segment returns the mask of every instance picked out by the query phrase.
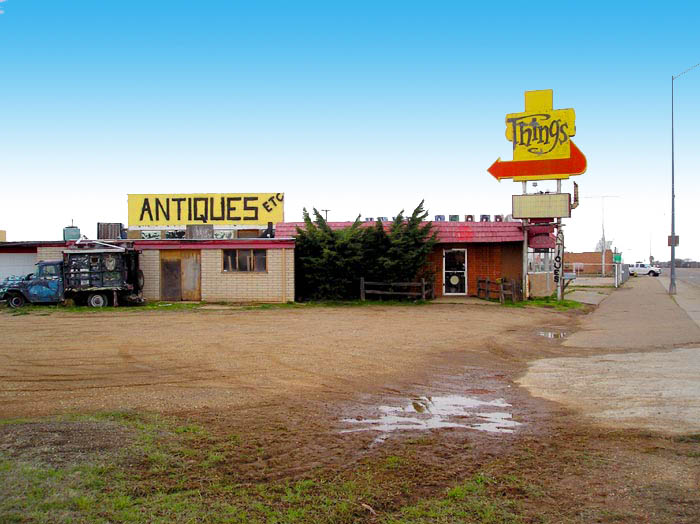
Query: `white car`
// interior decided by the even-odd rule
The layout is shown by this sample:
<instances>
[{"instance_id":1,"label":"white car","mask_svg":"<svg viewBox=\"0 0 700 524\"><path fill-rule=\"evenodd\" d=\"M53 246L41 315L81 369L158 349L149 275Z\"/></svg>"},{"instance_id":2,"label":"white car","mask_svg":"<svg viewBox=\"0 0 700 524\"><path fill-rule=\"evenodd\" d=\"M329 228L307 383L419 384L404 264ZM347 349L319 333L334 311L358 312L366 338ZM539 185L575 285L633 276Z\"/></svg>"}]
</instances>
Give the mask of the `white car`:
<instances>
[{"instance_id":1,"label":"white car","mask_svg":"<svg viewBox=\"0 0 700 524\"><path fill-rule=\"evenodd\" d=\"M629 271L630 275L634 276L641 275L647 275L657 277L661 274L662 271L660 267L642 262L638 262L629 266Z\"/></svg>"}]
</instances>

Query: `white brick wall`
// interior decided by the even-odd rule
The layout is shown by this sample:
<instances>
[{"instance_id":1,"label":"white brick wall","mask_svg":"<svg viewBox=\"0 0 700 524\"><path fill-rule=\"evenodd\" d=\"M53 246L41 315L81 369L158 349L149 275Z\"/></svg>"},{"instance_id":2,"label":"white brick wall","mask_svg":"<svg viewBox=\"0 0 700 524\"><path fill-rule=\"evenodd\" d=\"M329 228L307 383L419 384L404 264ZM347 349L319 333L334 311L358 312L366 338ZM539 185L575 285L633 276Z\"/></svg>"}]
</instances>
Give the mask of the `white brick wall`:
<instances>
[{"instance_id":1,"label":"white brick wall","mask_svg":"<svg viewBox=\"0 0 700 524\"><path fill-rule=\"evenodd\" d=\"M37 247L36 261L62 260L63 256L63 251L67 248L63 247Z\"/></svg>"},{"instance_id":2,"label":"white brick wall","mask_svg":"<svg viewBox=\"0 0 700 524\"><path fill-rule=\"evenodd\" d=\"M144 274L144 286L143 295L146 300L160 300L160 250L143 250L140 256L140 267Z\"/></svg>"},{"instance_id":3,"label":"white brick wall","mask_svg":"<svg viewBox=\"0 0 700 524\"><path fill-rule=\"evenodd\" d=\"M223 272L223 252L219 249L206 249L201 251L202 271L202 301L254 302L285 302L294 300L294 249L267 249L267 272Z\"/></svg>"}]
</instances>

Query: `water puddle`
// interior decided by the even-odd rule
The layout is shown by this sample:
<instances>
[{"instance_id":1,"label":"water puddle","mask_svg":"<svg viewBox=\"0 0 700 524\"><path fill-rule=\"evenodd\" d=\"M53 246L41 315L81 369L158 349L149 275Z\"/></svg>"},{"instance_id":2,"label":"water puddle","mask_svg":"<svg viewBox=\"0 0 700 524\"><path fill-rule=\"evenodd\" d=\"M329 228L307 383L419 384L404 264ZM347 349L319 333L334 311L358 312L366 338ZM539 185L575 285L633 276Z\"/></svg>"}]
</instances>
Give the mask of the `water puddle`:
<instances>
[{"instance_id":1,"label":"water puddle","mask_svg":"<svg viewBox=\"0 0 700 524\"><path fill-rule=\"evenodd\" d=\"M539 331L537 334L540 336L551 339L559 339L564 338L568 336L568 332L562 331Z\"/></svg>"},{"instance_id":2,"label":"water puddle","mask_svg":"<svg viewBox=\"0 0 700 524\"><path fill-rule=\"evenodd\" d=\"M379 416L375 418L342 419L342 422L354 426L341 431L341 433L367 431L380 432L379 436L375 439L375 443L385 441L394 431L411 430L425 430L447 428L459 428L470 429L492 433L513 433L515 427L522 424L512 420L512 413L502 410L511 406L502 399L488 401L457 395L429 396L415 398L403 406L378 406ZM490 411L495 408L499 411Z\"/></svg>"}]
</instances>

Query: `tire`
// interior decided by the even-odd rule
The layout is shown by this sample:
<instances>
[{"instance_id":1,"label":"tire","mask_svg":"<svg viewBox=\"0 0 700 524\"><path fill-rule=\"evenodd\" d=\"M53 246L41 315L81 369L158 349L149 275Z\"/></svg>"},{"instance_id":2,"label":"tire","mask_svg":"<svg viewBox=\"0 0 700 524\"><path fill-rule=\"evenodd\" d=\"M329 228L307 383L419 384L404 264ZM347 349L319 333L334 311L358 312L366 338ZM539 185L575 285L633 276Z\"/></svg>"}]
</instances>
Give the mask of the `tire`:
<instances>
[{"instance_id":1,"label":"tire","mask_svg":"<svg viewBox=\"0 0 700 524\"><path fill-rule=\"evenodd\" d=\"M139 291L143 290L145 282L143 271L139 269L137 273L136 283L137 287L137 291Z\"/></svg>"},{"instance_id":2,"label":"tire","mask_svg":"<svg viewBox=\"0 0 700 524\"><path fill-rule=\"evenodd\" d=\"M651 271L647 274L650 276L657 277L660 275L657 272Z\"/></svg>"},{"instance_id":3,"label":"tire","mask_svg":"<svg viewBox=\"0 0 700 524\"><path fill-rule=\"evenodd\" d=\"M87 305L91 307L98 308L104 307L108 305L108 301L106 295L99 293L93 293L88 296L87 301Z\"/></svg>"},{"instance_id":4,"label":"tire","mask_svg":"<svg viewBox=\"0 0 700 524\"><path fill-rule=\"evenodd\" d=\"M20 294L11 294L7 300L8 306L14 309L18 309L24 306L26 302L26 300L24 296Z\"/></svg>"}]
</instances>

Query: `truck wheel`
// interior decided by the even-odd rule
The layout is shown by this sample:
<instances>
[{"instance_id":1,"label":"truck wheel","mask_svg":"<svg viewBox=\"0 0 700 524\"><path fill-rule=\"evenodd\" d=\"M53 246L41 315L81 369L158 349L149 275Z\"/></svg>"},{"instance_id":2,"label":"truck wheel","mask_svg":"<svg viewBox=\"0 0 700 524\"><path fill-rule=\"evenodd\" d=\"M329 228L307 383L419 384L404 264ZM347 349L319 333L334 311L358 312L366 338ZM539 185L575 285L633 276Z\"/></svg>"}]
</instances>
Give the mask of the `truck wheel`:
<instances>
[{"instance_id":1,"label":"truck wheel","mask_svg":"<svg viewBox=\"0 0 700 524\"><path fill-rule=\"evenodd\" d=\"M8 299L8 306L14 309L21 308L27 302L23 295L19 294L12 294Z\"/></svg>"},{"instance_id":2,"label":"truck wheel","mask_svg":"<svg viewBox=\"0 0 700 524\"><path fill-rule=\"evenodd\" d=\"M91 307L98 308L103 307L107 305L107 297L103 294L97 293L93 293L88 296L87 301L87 305Z\"/></svg>"},{"instance_id":3,"label":"truck wheel","mask_svg":"<svg viewBox=\"0 0 700 524\"><path fill-rule=\"evenodd\" d=\"M143 271L139 269L137 273L137 277L136 281L137 285L137 290L143 290L145 282Z\"/></svg>"}]
</instances>

